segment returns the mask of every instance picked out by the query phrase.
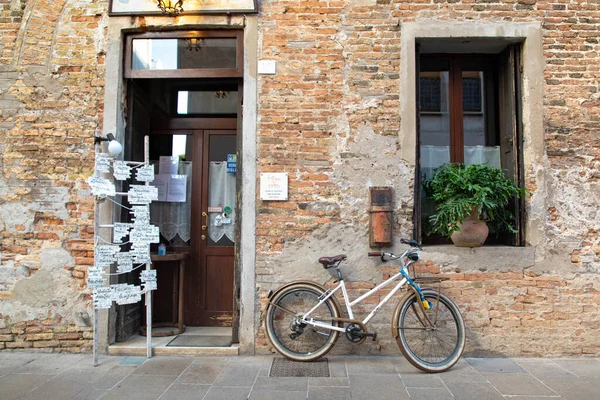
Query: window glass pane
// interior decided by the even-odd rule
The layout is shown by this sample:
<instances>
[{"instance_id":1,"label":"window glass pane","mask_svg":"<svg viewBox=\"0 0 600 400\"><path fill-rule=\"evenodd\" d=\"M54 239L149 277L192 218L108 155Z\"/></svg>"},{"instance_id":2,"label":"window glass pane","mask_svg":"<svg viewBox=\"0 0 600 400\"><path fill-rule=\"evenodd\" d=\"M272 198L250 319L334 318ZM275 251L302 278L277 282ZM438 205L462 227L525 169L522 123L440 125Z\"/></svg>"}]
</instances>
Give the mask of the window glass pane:
<instances>
[{"instance_id":1,"label":"window glass pane","mask_svg":"<svg viewBox=\"0 0 600 400\"><path fill-rule=\"evenodd\" d=\"M463 104L464 157L465 164L486 164L491 166L500 167L500 149L498 145L495 130L488 126L488 121L487 108L485 103L486 93L484 71L462 71Z\"/></svg>"},{"instance_id":2,"label":"window glass pane","mask_svg":"<svg viewBox=\"0 0 600 400\"><path fill-rule=\"evenodd\" d=\"M233 246L235 239L236 179L237 165L234 159L236 152L236 135L211 135L209 141L209 175L208 214L208 232L207 245L212 246Z\"/></svg>"},{"instance_id":3,"label":"window glass pane","mask_svg":"<svg viewBox=\"0 0 600 400\"><path fill-rule=\"evenodd\" d=\"M177 103L178 114L237 114L237 91L232 91L220 90L218 91L180 91L178 94L178 105Z\"/></svg>"},{"instance_id":4,"label":"window glass pane","mask_svg":"<svg viewBox=\"0 0 600 400\"><path fill-rule=\"evenodd\" d=\"M165 70L211 68L236 68L237 64L236 55L236 38L180 38L178 39L133 39L132 70Z\"/></svg>"},{"instance_id":5,"label":"window glass pane","mask_svg":"<svg viewBox=\"0 0 600 400\"><path fill-rule=\"evenodd\" d=\"M189 246L191 238L191 205L192 183L192 137L184 134L180 135L150 135L150 158L155 167L155 179L151 184L158 187L160 200L150 203L150 215L151 223L159 227L162 242L170 246Z\"/></svg>"},{"instance_id":6,"label":"window glass pane","mask_svg":"<svg viewBox=\"0 0 600 400\"><path fill-rule=\"evenodd\" d=\"M420 120L419 125L420 142L421 174L424 179L430 177L434 169L450 161L450 128L449 105L449 71L437 71L435 72L420 72Z\"/></svg>"}]
</instances>

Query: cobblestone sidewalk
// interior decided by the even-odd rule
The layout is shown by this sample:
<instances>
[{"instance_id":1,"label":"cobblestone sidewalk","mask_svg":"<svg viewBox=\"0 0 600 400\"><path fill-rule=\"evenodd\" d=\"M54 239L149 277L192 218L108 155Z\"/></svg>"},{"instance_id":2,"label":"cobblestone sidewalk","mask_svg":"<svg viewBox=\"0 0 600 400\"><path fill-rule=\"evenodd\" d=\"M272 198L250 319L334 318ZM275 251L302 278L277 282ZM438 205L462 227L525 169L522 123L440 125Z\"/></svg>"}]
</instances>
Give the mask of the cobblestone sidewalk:
<instances>
[{"instance_id":1,"label":"cobblestone sidewalk","mask_svg":"<svg viewBox=\"0 0 600 400\"><path fill-rule=\"evenodd\" d=\"M523 359L477 358L462 359L451 371L433 375L423 373L415 369L402 357L352 357L333 356L328 358L330 378L269 377L273 357L155 357L151 359L140 357L101 357L99 367L92 367L92 355L74 355L0 352L0 400L29 399L57 400L74 399L159 399L164 400L211 399L282 399L286 400L305 399L420 399L527 400L552 399L587 400L600 399L600 358Z\"/></svg>"}]
</instances>

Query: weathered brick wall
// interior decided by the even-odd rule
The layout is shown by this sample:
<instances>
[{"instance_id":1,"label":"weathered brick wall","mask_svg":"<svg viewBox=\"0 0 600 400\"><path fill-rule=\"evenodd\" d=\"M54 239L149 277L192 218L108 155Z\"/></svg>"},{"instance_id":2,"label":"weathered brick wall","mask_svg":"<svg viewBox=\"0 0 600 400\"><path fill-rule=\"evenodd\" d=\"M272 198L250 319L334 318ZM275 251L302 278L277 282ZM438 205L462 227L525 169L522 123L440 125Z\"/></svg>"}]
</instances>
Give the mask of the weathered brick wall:
<instances>
[{"instance_id":1,"label":"weathered brick wall","mask_svg":"<svg viewBox=\"0 0 600 400\"><path fill-rule=\"evenodd\" d=\"M600 354L600 341L595 333L600 326L600 251L599 228L600 112L598 86L600 75L600 6L599 2L514 0L498 1L281 1L273 0L261 2L259 58L277 60L277 74L259 79L259 172L288 172L290 176L290 202L258 202L257 253L257 281L260 309L264 311L266 292L291 279L308 278L324 283L328 276L316 262L318 256L348 253L347 278L354 282L352 294L357 295L381 280L390 272L364 257L368 249L368 185L395 186L396 236L411 236L413 170L400 159L400 135L410 132L399 132L400 64L399 55L402 23L419 21L462 22L537 22L542 24L545 81L544 94L544 114L534 118L543 118L545 151L542 165L527 165L527 184L534 194L527 213L543 217L535 223L544 234L537 238L527 263L518 263L518 251L490 270L486 253L480 253L479 265L439 248L422 254L429 272L450 277L444 289L456 299L469 327L468 351L472 354L531 355ZM342 344L340 351L398 353L388 333L392 307L388 307L374 320L373 327L382 333L377 343L353 350ZM262 326L262 314L257 317L257 351L271 351Z\"/></svg>"},{"instance_id":2,"label":"weathered brick wall","mask_svg":"<svg viewBox=\"0 0 600 400\"><path fill-rule=\"evenodd\" d=\"M90 349L92 339L90 296L83 290L87 268L93 261L93 202L84 180L93 170L93 138L102 128L104 72L103 28L107 2L79 1L75 2L51 1L0 0L0 142L2 175L0 179L0 229L1 251L0 282L0 349L27 348L42 348L75 352Z\"/></svg>"}]
</instances>

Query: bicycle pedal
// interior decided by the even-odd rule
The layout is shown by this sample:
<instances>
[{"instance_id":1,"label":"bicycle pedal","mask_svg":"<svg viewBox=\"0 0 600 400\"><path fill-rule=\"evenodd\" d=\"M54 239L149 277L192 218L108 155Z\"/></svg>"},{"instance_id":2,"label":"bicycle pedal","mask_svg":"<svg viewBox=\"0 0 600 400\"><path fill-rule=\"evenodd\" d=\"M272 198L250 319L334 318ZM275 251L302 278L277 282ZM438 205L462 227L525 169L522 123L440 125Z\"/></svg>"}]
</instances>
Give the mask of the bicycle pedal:
<instances>
[{"instance_id":1,"label":"bicycle pedal","mask_svg":"<svg viewBox=\"0 0 600 400\"><path fill-rule=\"evenodd\" d=\"M377 335L377 332L374 332L372 335L372 341L376 341L378 333Z\"/></svg>"}]
</instances>

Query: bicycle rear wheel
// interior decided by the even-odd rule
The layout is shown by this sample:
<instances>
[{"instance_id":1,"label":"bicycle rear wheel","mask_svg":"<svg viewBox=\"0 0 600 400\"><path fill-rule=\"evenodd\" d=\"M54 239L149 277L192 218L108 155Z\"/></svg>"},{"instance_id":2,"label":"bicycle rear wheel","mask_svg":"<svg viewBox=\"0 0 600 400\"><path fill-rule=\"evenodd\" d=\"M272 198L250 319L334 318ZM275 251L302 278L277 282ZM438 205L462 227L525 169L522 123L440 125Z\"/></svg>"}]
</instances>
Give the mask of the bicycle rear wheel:
<instances>
[{"instance_id":1,"label":"bicycle rear wheel","mask_svg":"<svg viewBox=\"0 0 600 400\"><path fill-rule=\"evenodd\" d=\"M296 361L313 361L325 355L334 345L339 335L339 331L315 326L301 322L302 316L319 304L319 298L324 292L317 287L306 284L294 284L274 295L269 304L266 311L266 332L271 342L277 351L287 358ZM317 307L308 317L316 321L337 327L338 323L333 319L340 316L338 308L331 298Z\"/></svg>"},{"instance_id":2,"label":"bicycle rear wheel","mask_svg":"<svg viewBox=\"0 0 600 400\"><path fill-rule=\"evenodd\" d=\"M396 338L401 351L410 363L421 370L432 373L445 371L452 367L459 359L464 349L465 341L465 332L464 323L457 307L453 301L443 294L431 289L424 289L423 296L431 303L431 308L424 313L419 304L421 299L413 293L407 296L399 306L399 310L394 315L398 317L394 325L398 329Z\"/></svg>"}]
</instances>

